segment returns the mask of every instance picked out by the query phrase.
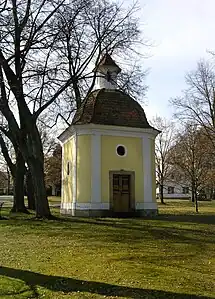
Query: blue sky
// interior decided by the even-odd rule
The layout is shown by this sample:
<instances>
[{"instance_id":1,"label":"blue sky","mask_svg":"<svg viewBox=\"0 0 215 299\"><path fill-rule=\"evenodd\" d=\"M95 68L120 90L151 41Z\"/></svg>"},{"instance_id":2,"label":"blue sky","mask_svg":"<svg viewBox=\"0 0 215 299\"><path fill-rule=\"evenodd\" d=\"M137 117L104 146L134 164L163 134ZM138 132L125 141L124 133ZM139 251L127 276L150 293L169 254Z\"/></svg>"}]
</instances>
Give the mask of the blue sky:
<instances>
[{"instance_id":1,"label":"blue sky","mask_svg":"<svg viewBox=\"0 0 215 299\"><path fill-rule=\"evenodd\" d=\"M140 0L139 2L141 7L140 16L143 31L145 35L155 45L149 50L152 56L144 61L146 68L150 68L150 72L147 78L147 84L150 86L147 94L147 105L143 106L149 119L156 115L168 118L171 117L173 110L169 104L169 98L180 95L182 90L186 88L184 77L187 72L196 68L197 61L201 58L211 59L211 55L206 51L210 50L215 51L215 0Z\"/></svg>"}]
</instances>

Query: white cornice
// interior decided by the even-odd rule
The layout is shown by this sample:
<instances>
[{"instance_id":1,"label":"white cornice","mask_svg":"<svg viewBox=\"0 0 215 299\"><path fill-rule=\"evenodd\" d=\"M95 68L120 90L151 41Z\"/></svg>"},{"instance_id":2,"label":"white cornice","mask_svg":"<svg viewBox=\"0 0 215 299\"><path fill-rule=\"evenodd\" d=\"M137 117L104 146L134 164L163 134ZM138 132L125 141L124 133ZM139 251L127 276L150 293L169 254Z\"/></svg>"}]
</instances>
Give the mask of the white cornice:
<instances>
[{"instance_id":1,"label":"white cornice","mask_svg":"<svg viewBox=\"0 0 215 299\"><path fill-rule=\"evenodd\" d=\"M104 135L115 136L136 137L142 137L148 135L149 139L150 137L154 139L159 133L159 131L155 129L151 128L137 128L122 126L99 125L97 124L85 124L83 125L72 125L65 130L58 138L62 143L64 143L72 136L76 133L78 135L82 135L86 134L91 135Z\"/></svg>"},{"instance_id":2,"label":"white cornice","mask_svg":"<svg viewBox=\"0 0 215 299\"><path fill-rule=\"evenodd\" d=\"M151 128L138 128L122 126L105 125L95 124L86 124L82 125L75 125L74 127L79 130L86 129L93 129L97 131L101 130L104 131L120 131L138 133L151 133L156 132L156 136L159 132L159 131L155 129Z\"/></svg>"},{"instance_id":3,"label":"white cornice","mask_svg":"<svg viewBox=\"0 0 215 299\"><path fill-rule=\"evenodd\" d=\"M69 140L70 138L70 137L74 136L76 132L74 126L72 126L72 125L68 127L64 132L60 134L57 138L62 144Z\"/></svg>"}]
</instances>

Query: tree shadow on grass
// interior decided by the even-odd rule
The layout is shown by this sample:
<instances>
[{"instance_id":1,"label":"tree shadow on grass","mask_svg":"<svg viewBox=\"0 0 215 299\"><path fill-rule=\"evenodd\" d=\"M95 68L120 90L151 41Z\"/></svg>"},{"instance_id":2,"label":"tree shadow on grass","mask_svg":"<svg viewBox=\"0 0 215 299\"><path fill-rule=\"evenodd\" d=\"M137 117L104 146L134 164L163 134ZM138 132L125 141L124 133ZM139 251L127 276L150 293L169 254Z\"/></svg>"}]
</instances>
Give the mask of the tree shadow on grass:
<instances>
[{"instance_id":1,"label":"tree shadow on grass","mask_svg":"<svg viewBox=\"0 0 215 299\"><path fill-rule=\"evenodd\" d=\"M198 214L192 215L187 214L175 215L166 214L163 214L159 215L154 219L158 220L167 221L180 222L184 222L202 224L215 224L215 215L207 215L203 214L203 215Z\"/></svg>"},{"instance_id":2,"label":"tree shadow on grass","mask_svg":"<svg viewBox=\"0 0 215 299\"><path fill-rule=\"evenodd\" d=\"M45 221L33 219L12 219L8 221L3 221L2 224L19 226L28 229L33 229L35 234L45 234L49 236L61 234L63 229L64 235L70 236L76 234L80 234L84 237L91 241L100 239L102 241L120 242L125 243L132 242L138 242L153 237L154 239L171 241L175 243L184 243L194 244L197 246L205 246L205 243L214 244L215 240L215 232L210 230L204 230L196 228L196 226L187 227L187 228L171 226L167 227L163 227L159 225L159 221L149 224L146 223L137 219L125 219L103 218L67 218L59 217L54 220ZM173 222L175 222L167 218L165 219ZM105 229L109 227L112 229ZM164 220L163 216L161 220Z\"/></svg>"},{"instance_id":3,"label":"tree shadow on grass","mask_svg":"<svg viewBox=\"0 0 215 299\"><path fill-rule=\"evenodd\" d=\"M83 222L91 224L95 224L95 220L98 223L109 225L114 225L112 224L118 225L116 224L120 221L123 222L118 224L120 225L124 222L125 224L127 220L129 221L129 225L131 225L132 220L137 226L138 222L139 222L141 226L143 225L143 221L162 221L183 222L189 223L206 224L214 224L215 226L215 214L180 214L176 215L166 214L159 214L156 216L134 217L112 218L105 218L107 217L99 218L84 218L65 216L66 217L59 216L61 217L56 217L56 220L62 222Z\"/></svg>"},{"instance_id":4,"label":"tree shadow on grass","mask_svg":"<svg viewBox=\"0 0 215 299\"><path fill-rule=\"evenodd\" d=\"M122 223L118 224L120 225L127 220L129 221L129 226L133 220L134 223L135 221L135 225L137 225L139 221L141 226L143 225L142 221L149 220L159 221L159 220L163 221L182 222L202 224L215 224L215 214L185 214L174 214L176 215L165 213L159 214L155 216L135 217L121 217L120 219L116 217L103 217L99 218L95 217L84 218L78 217L72 217L68 215L61 216L57 213L51 220L60 222L71 223L77 222L78 223L82 222L83 223L96 224L100 223L103 224L109 225L113 225L113 224L117 226L119 219ZM26 217L21 220L24 221L29 221L38 220L40 221L44 219L35 219L35 217L30 218L25 216ZM11 219L16 219L16 217L6 217L2 216L2 220ZM4 210L8 209L9 208L5 208Z\"/></svg>"},{"instance_id":5,"label":"tree shadow on grass","mask_svg":"<svg viewBox=\"0 0 215 299\"><path fill-rule=\"evenodd\" d=\"M56 222L53 220L53 225L63 224L64 230L73 228L73 233L75 230L74 224L86 224L91 226L106 227L116 228L115 235L112 230L110 236L114 237L122 234L121 230L133 231L139 232L139 235L135 234L136 239L140 238L141 239L143 238L142 234L144 234L144 238L147 238L146 232L158 239L164 239L173 240L176 242L190 242L200 244L203 242L214 243L215 239L215 234L211 230L207 232L207 231L199 229L193 226L185 228L179 227L165 227L159 226L159 221L153 225L148 225L142 221L138 221L138 218L127 219L101 218L93 218L89 219L81 218L63 218L59 217ZM162 217L160 220L183 222L181 218L177 220L172 220L168 218ZM109 232L105 231L105 235L107 236ZM87 231L88 236L90 235L90 231ZM153 220L153 218L149 218L147 219ZM123 236L125 238L125 242L128 239ZM93 230L93 233L92 238L94 234ZM155 219L158 220L158 218Z\"/></svg>"},{"instance_id":6,"label":"tree shadow on grass","mask_svg":"<svg viewBox=\"0 0 215 299\"><path fill-rule=\"evenodd\" d=\"M22 280L33 292L33 296L37 298L39 295L36 289L37 286L46 288L52 291L68 293L73 292L85 292L93 294L98 294L104 296L116 296L125 297L133 299L144 298L160 298L191 299L189 298L198 299L207 299L208 297L186 294L182 294L157 290L143 289L109 284L100 282L80 280L66 277L46 275L29 271L4 267L0 267L0 275L16 279Z\"/></svg>"}]
</instances>

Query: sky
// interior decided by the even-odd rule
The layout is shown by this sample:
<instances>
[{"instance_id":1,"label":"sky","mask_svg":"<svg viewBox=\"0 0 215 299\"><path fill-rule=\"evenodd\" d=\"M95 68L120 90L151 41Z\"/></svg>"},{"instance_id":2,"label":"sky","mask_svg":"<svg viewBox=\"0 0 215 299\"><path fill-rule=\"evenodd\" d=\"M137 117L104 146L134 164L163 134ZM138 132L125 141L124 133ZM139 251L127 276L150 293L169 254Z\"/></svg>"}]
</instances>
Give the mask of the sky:
<instances>
[{"instance_id":1,"label":"sky","mask_svg":"<svg viewBox=\"0 0 215 299\"><path fill-rule=\"evenodd\" d=\"M139 12L142 30L147 39L149 39L153 45L148 51L150 53L149 58L144 60L145 67L151 69L147 78L146 83L149 87L147 94L146 104L144 105L144 109L149 120L156 115L170 119L173 113L173 108L169 103L170 98L181 95L182 90L186 88L185 75L188 72L196 69L197 61L202 58L211 59L212 56L207 51L215 51L215 0L139 0L141 8ZM146 49L144 47L141 52L145 53Z\"/></svg>"}]
</instances>

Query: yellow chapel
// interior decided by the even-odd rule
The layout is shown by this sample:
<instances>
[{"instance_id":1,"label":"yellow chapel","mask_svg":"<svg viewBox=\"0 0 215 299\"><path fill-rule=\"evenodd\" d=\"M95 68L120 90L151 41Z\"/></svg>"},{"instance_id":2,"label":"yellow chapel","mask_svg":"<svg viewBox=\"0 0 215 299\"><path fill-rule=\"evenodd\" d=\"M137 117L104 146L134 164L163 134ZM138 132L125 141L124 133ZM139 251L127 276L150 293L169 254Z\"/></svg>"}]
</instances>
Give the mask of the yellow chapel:
<instances>
[{"instance_id":1,"label":"yellow chapel","mask_svg":"<svg viewBox=\"0 0 215 299\"><path fill-rule=\"evenodd\" d=\"M121 69L107 53L101 60L95 70L97 72L95 88L86 98L75 114L71 125L58 137L62 146L62 190L61 213L84 217L140 216L157 214L155 170L155 139L159 131L152 127L148 122L144 111L140 104L128 95L117 88L117 76Z\"/></svg>"}]
</instances>

